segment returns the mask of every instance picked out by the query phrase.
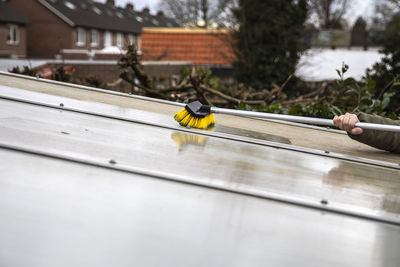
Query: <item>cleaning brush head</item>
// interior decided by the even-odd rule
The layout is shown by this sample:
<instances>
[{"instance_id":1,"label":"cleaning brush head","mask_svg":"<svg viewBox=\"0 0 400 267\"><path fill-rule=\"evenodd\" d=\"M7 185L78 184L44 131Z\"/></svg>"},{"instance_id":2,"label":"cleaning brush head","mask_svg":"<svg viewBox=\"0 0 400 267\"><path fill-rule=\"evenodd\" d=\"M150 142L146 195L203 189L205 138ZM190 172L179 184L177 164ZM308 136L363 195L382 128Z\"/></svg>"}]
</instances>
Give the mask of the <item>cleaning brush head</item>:
<instances>
[{"instance_id":1,"label":"cleaning brush head","mask_svg":"<svg viewBox=\"0 0 400 267\"><path fill-rule=\"evenodd\" d=\"M206 129L215 124L215 119L211 111L211 106L201 104L199 101L195 101L186 105L184 109L179 112L175 114L174 119L181 125L187 127L191 127L195 128Z\"/></svg>"}]
</instances>

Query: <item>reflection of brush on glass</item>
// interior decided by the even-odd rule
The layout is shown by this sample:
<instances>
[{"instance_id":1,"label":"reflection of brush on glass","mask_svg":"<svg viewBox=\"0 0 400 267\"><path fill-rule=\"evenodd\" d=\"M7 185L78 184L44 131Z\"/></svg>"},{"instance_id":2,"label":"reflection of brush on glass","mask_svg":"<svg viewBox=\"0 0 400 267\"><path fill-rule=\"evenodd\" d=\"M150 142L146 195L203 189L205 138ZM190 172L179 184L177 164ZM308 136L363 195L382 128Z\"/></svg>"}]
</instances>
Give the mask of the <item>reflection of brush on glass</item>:
<instances>
[{"instance_id":1,"label":"reflection of brush on glass","mask_svg":"<svg viewBox=\"0 0 400 267\"><path fill-rule=\"evenodd\" d=\"M335 126L332 119L326 119L279 114L275 114L259 112L227 109L214 107L203 105L198 101L196 101L186 105L184 109L175 114L174 118L183 126L205 129L215 124L213 113L230 115L253 118L270 119L303 123L328 126ZM382 124L359 122L355 126L365 129L396 132L400 132L400 126Z\"/></svg>"},{"instance_id":2,"label":"reflection of brush on glass","mask_svg":"<svg viewBox=\"0 0 400 267\"><path fill-rule=\"evenodd\" d=\"M177 132L174 132L171 136L171 137L177 145L181 148L188 144L197 145L201 146L204 145L207 139L206 137L193 134L189 134Z\"/></svg>"}]
</instances>

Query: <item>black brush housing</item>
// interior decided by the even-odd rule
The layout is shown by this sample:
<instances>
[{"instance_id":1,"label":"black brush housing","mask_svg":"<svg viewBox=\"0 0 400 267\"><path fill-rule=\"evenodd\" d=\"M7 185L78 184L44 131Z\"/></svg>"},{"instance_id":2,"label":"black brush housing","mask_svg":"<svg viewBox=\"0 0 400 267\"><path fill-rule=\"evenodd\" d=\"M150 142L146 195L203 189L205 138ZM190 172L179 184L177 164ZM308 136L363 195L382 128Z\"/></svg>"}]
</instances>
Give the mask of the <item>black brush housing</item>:
<instances>
[{"instance_id":1,"label":"black brush housing","mask_svg":"<svg viewBox=\"0 0 400 267\"><path fill-rule=\"evenodd\" d=\"M207 105L203 105L200 101L195 101L186 105L185 108L193 117L198 118L203 118L211 114L211 106Z\"/></svg>"}]
</instances>

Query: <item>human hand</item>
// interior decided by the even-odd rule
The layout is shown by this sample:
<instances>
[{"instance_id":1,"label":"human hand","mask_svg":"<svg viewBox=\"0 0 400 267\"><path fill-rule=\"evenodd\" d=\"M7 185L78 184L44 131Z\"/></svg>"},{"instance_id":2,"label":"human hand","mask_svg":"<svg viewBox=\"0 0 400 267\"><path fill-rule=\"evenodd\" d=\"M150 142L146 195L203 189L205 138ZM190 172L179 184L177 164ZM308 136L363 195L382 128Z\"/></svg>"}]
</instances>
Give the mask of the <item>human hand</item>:
<instances>
[{"instance_id":1,"label":"human hand","mask_svg":"<svg viewBox=\"0 0 400 267\"><path fill-rule=\"evenodd\" d=\"M355 124L359 122L359 121L358 117L354 114L346 113L345 115L337 116L334 117L333 122L335 126L350 133L354 135L359 135L363 133L363 129L359 127L355 127Z\"/></svg>"}]
</instances>

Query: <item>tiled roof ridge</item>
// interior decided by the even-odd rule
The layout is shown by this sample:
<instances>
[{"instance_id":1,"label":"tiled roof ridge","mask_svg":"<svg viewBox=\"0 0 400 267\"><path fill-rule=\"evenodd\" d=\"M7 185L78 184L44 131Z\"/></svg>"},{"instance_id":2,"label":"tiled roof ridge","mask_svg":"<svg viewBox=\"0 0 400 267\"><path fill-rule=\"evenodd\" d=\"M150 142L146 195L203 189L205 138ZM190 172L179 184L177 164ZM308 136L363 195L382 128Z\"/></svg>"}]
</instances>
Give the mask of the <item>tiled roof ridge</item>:
<instances>
[{"instance_id":1,"label":"tiled roof ridge","mask_svg":"<svg viewBox=\"0 0 400 267\"><path fill-rule=\"evenodd\" d=\"M143 28L142 29L142 33L166 33L185 34L189 34L187 33L196 34L213 34L211 33L218 34L225 34L230 32L230 30L228 29L214 29L194 28L190 28L170 27L145 27Z\"/></svg>"}]
</instances>

